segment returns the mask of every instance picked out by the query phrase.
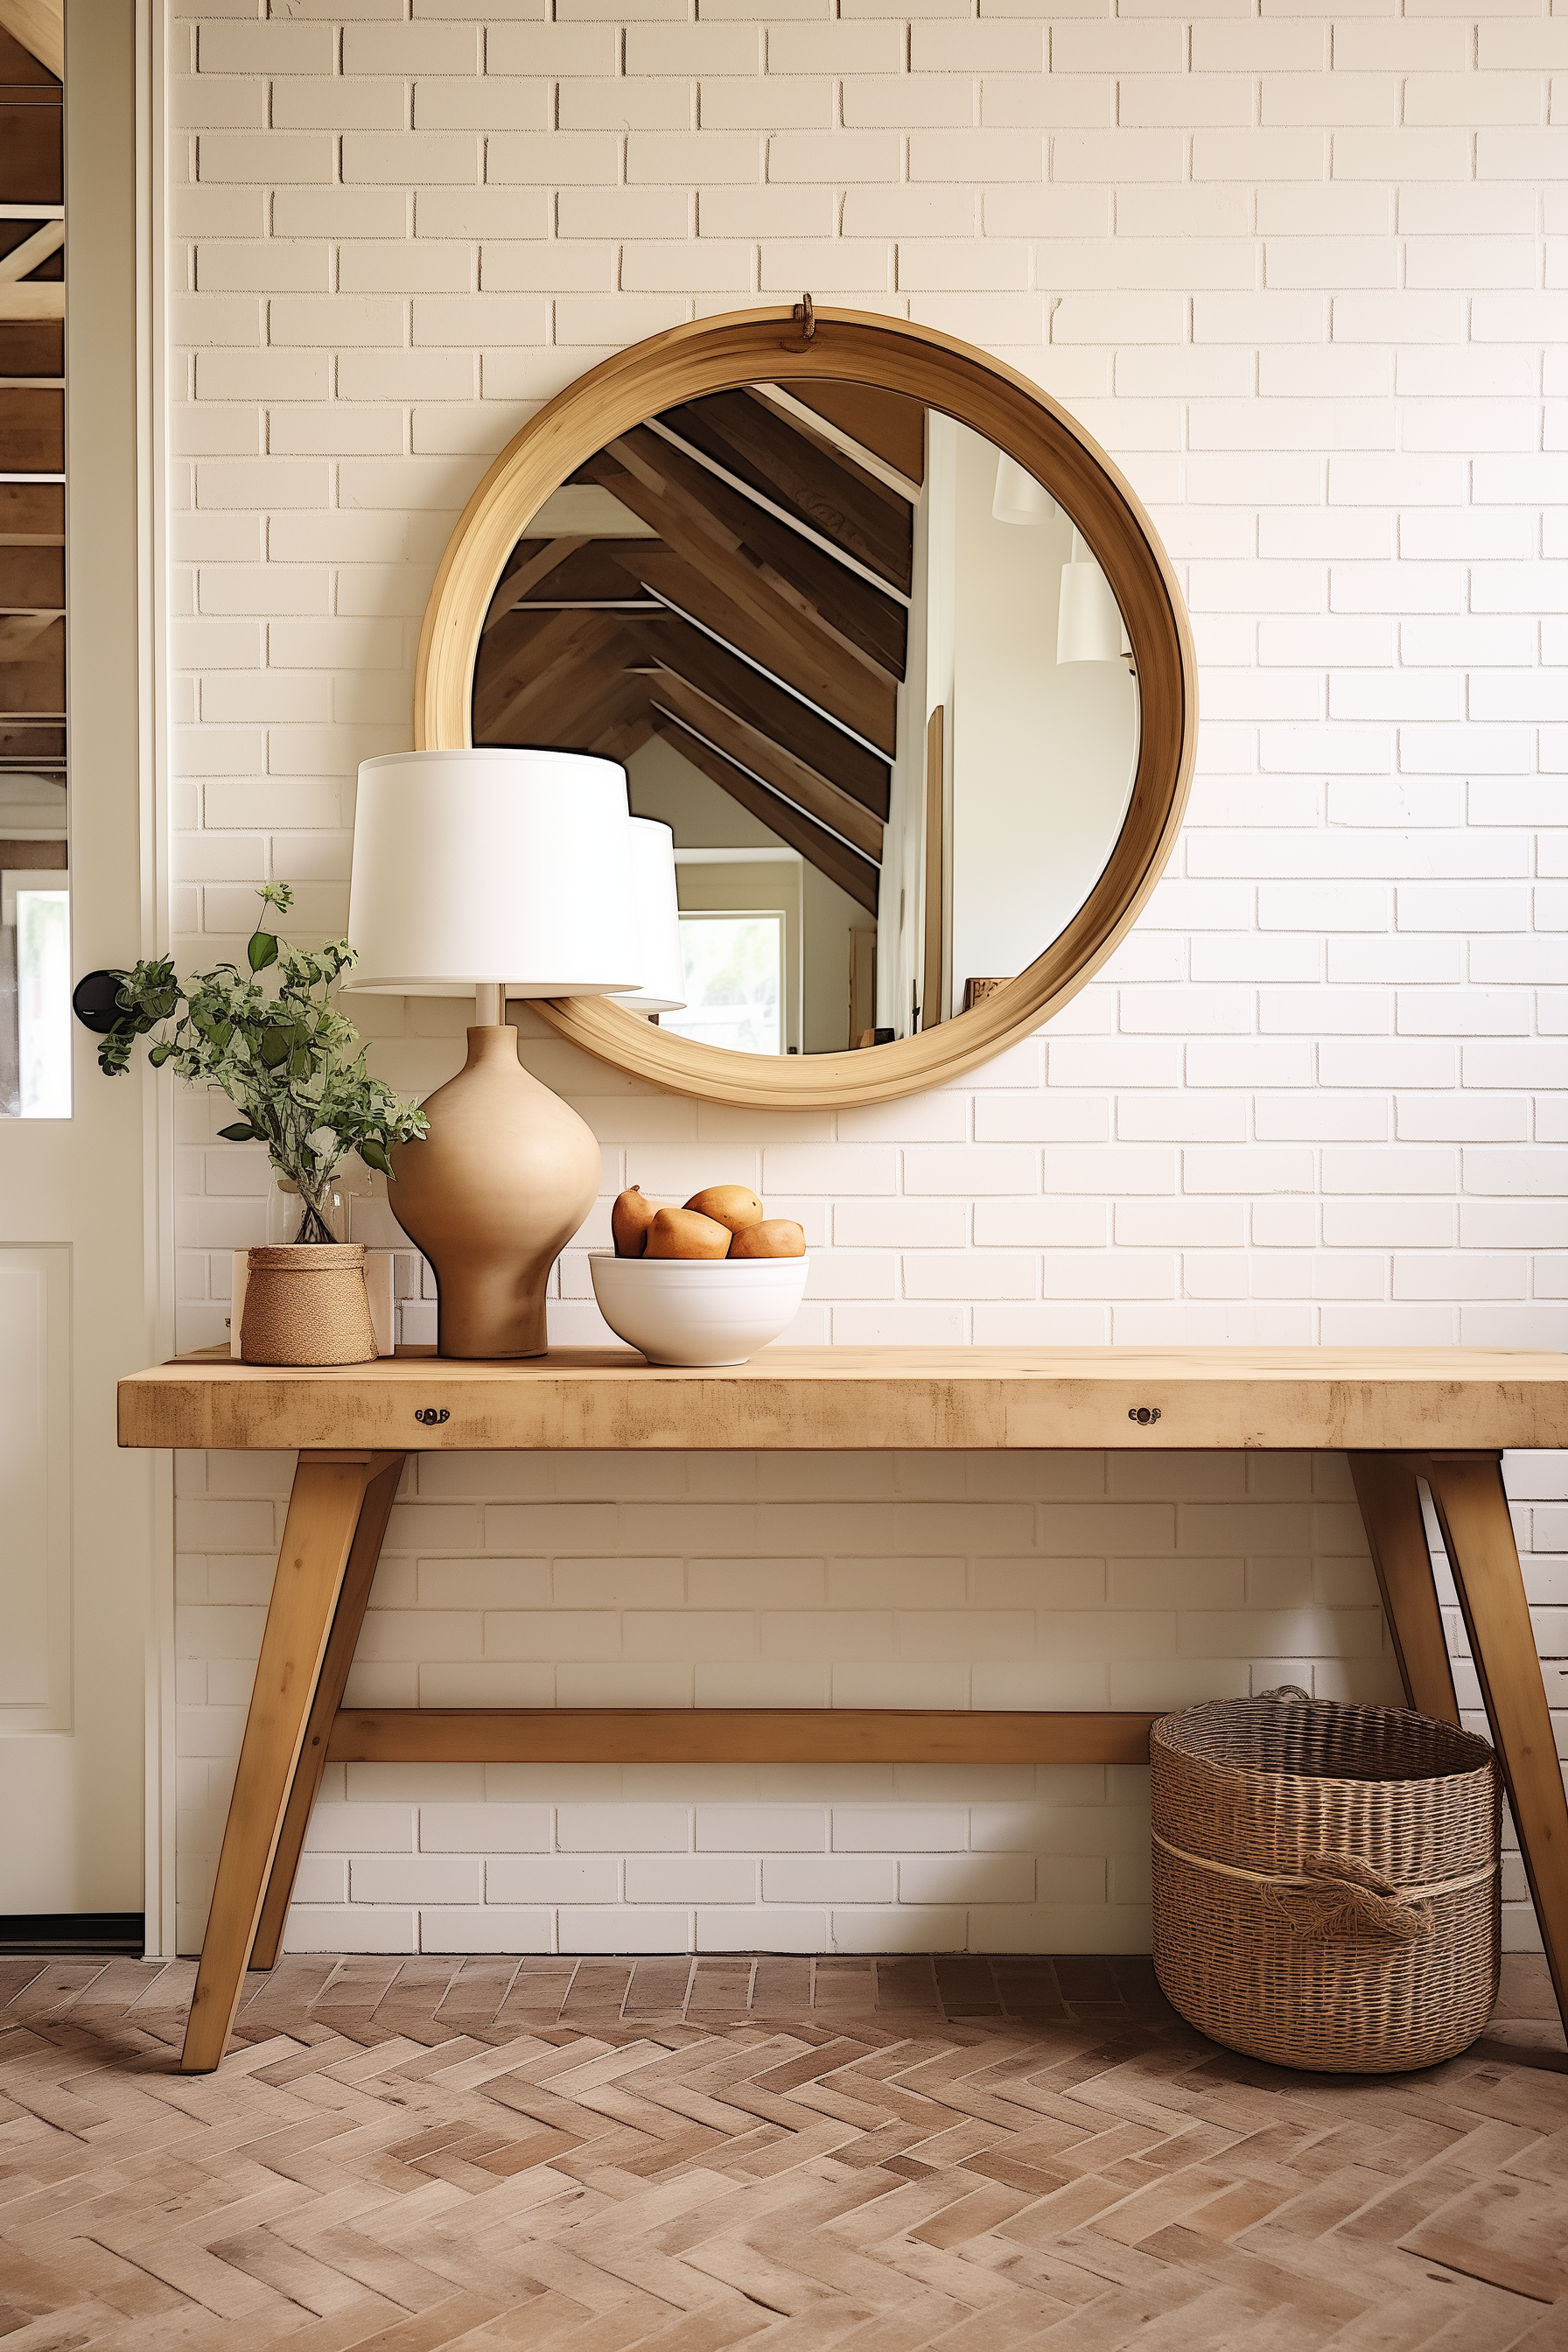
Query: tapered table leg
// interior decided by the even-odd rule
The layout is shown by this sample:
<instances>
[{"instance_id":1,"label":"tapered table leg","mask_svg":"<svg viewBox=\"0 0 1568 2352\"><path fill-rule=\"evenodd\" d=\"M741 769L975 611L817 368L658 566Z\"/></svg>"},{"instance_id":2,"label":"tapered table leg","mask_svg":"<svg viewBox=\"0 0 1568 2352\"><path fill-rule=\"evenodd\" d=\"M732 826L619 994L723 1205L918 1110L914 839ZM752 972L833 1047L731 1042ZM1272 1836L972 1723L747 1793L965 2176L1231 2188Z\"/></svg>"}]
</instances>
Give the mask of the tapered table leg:
<instances>
[{"instance_id":1,"label":"tapered table leg","mask_svg":"<svg viewBox=\"0 0 1568 2352\"><path fill-rule=\"evenodd\" d=\"M328 1739L346 1686L405 1458L398 1456L366 1487L310 1716L268 1881L248 1966L268 1970L275 1964L309 1824L327 1759Z\"/></svg>"},{"instance_id":2,"label":"tapered table leg","mask_svg":"<svg viewBox=\"0 0 1568 2352\"><path fill-rule=\"evenodd\" d=\"M1568 1806L1498 1454L1431 1457L1427 1474L1466 1623L1494 1743L1497 1748L1560 2011L1568 2025Z\"/></svg>"},{"instance_id":3,"label":"tapered table leg","mask_svg":"<svg viewBox=\"0 0 1568 2352\"><path fill-rule=\"evenodd\" d=\"M299 1456L181 2062L184 2073L212 2072L221 2060L232 2022L346 1570L367 1489L385 1472L402 1465L402 1454L316 1455Z\"/></svg>"},{"instance_id":4,"label":"tapered table leg","mask_svg":"<svg viewBox=\"0 0 1568 2352\"><path fill-rule=\"evenodd\" d=\"M1426 1474L1426 1457L1394 1454L1352 1453L1347 1456L1383 1599L1384 1606L1408 1704L1423 1714L1458 1725L1459 1713L1417 1486L1417 1475Z\"/></svg>"}]
</instances>

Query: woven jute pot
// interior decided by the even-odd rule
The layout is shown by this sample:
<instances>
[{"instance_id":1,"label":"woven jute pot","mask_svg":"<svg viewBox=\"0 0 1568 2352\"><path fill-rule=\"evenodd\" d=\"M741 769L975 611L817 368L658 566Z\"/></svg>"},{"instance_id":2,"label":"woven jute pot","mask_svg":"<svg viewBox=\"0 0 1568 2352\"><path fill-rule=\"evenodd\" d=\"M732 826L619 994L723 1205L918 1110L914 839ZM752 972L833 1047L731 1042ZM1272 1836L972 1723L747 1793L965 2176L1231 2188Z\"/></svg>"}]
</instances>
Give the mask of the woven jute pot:
<instances>
[{"instance_id":1,"label":"woven jute pot","mask_svg":"<svg viewBox=\"0 0 1568 2352\"><path fill-rule=\"evenodd\" d=\"M328 1366L369 1361L378 1354L364 1280L363 1244L298 1244L251 1248L241 1327L241 1357L249 1363L297 1366Z\"/></svg>"},{"instance_id":2,"label":"woven jute pot","mask_svg":"<svg viewBox=\"0 0 1568 2352\"><path fill-rule=\"evenodd\" d=\"M1485 2027L1497 1994L1500 1961L1500 1779L1492 1748L1478 1736L1408 1711L1308 1699L1301 1692L1198 1706L1159 1720L1151 1732L1154 1965L1161 1986L1178 2012L1215 2041L1253 2056L1304 2070L1383 2074L1429 2066L1465 2050Z\"/></svg>"}]
</instances>

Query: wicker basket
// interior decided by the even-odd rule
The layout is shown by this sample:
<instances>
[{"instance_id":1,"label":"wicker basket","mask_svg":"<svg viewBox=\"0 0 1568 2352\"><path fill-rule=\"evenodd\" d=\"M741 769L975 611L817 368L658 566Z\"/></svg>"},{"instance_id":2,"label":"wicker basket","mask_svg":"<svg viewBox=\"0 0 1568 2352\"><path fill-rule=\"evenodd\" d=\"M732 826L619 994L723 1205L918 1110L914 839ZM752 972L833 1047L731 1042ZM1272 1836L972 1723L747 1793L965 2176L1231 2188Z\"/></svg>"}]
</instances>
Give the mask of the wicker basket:
<instances>
[{"instance_id":1,"label":"wicker basket","mask_svg":"<svg viewBox=\"0 0 1568 2352\"><path fill-rule=\"evenodd\" d=\"M1181 2015L1221 2044L1278 2063L1316 2071L1394 2074L1434 2064L1465 2049L1485 2027L1497 1993L1500 1958L1500 1781L1493 1750L1484 1739L1413 1712L1321 1701L1292 1691L1193 1707L1157 1721L1152 1729L1153 1961L1162 1989Z\"/></svg>"},{"instance_id":2,"label":"wicker basket","mask_svg":"<svg viewBox=\"0 0 1568 2352\"><path fill-rule=\"evenodd\" d=\"M378 1351L364 1279L364 1246L361 1244L297 1244L253 1247L248 1254L248 1273L241 1324L241 1355L246 1363L287 1366L333 1366L374 1360Z\"/></svg>"}]
</instances>

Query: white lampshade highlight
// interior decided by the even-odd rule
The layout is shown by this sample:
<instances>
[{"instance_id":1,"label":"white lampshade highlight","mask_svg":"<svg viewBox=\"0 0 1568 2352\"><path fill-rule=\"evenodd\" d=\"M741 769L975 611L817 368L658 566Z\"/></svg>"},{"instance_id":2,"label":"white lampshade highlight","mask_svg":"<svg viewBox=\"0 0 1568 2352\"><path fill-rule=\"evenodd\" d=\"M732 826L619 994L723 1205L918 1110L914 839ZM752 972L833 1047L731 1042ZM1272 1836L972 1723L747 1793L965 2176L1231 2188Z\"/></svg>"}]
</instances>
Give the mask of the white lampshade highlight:
<instances>
[{"instance_id":1,"label":"white lampshade highlight","mask_svg":"<svg viewBox=\"0 0 1568 2352\"><path fill-rule=\"evenodd\" d=\"M1130 651L1120 608L1109 583L1075 528L1070 562L1062 566L1057 650L1057 663L1119 661Z\"/></svg>"},{"instance_id":2,"label":"white lampshade highlight","mask_svg":"<svg viewBox=\"0 0 1568 2352\"><path fill-rule=\"evenodd\" d=\"M659 821L632 817L629 822L637 919L638 968L644 977L637 991L616 994L616 1001L642 1016L683 1009L687 1002L679 933L677 881L672 829Z\"/></svg>"},{"instance_id":3,"label":"white lampshade highlight","mask_svg":"<svg viewBox=\"0 0 1568 2352\"><path fill-rule=\"evenodd\" d=\"M390 754L361 763L355 817L348 935L360 958L350 985L359 991L462 995L500 981L514 997L548 997L625 992L641 983L626 777L619 764L587 754L530 749L464 749Z\"/></svg>"},{"instance_id":4,"label":"white lampshade highlight","mask_svg":"<svg viewBox=\"0 0 1568 2352\"><path fill-rule=\"evenodd\" d=\"M999 453L992 512L994 520L1016 525L1044 525L1052 520L1059 510L1047 488L1017 461L1005 453Z\"/></svg>"}]
</instances>

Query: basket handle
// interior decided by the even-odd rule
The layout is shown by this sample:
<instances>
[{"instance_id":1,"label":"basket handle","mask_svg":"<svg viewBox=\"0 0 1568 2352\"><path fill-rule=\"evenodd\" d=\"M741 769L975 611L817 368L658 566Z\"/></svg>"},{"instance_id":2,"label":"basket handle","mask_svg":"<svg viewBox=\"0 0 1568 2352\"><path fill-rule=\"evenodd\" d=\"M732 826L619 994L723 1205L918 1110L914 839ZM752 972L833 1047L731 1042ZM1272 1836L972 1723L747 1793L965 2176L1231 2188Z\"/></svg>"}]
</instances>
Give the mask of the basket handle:
<instances>
[{"instance_id":1,"label":"basket handle","mask_svg":"<svg viewBox=\"0 0 1568 2352\"><path fill-rule=\"evenodd\" d=\"M1293 1898L1270 1888L1268 1900L1293 1937L1302 1942L1317 1942L1362 1928L1393 1942L1405 1943L1426 1936L1432 1928L1429 1909L1402 1898L1394 1885L1353 1856L1320 1853L1303 1857L1302 1871L1320 1885L1300 1890Z\"/></svg>"},{"instance_id":2,"label":"basket handle","mask_svg":"<svg viewBox=\"0 0 1568 2352\"><path fill-rule=\"evenodd\" d=\"M1268 1700L1310 1703L1310 1695L1300 1685L1288 1684L1274 1687L1258 1695L1260 1698Z\"/></svg>"}]
</instances>

